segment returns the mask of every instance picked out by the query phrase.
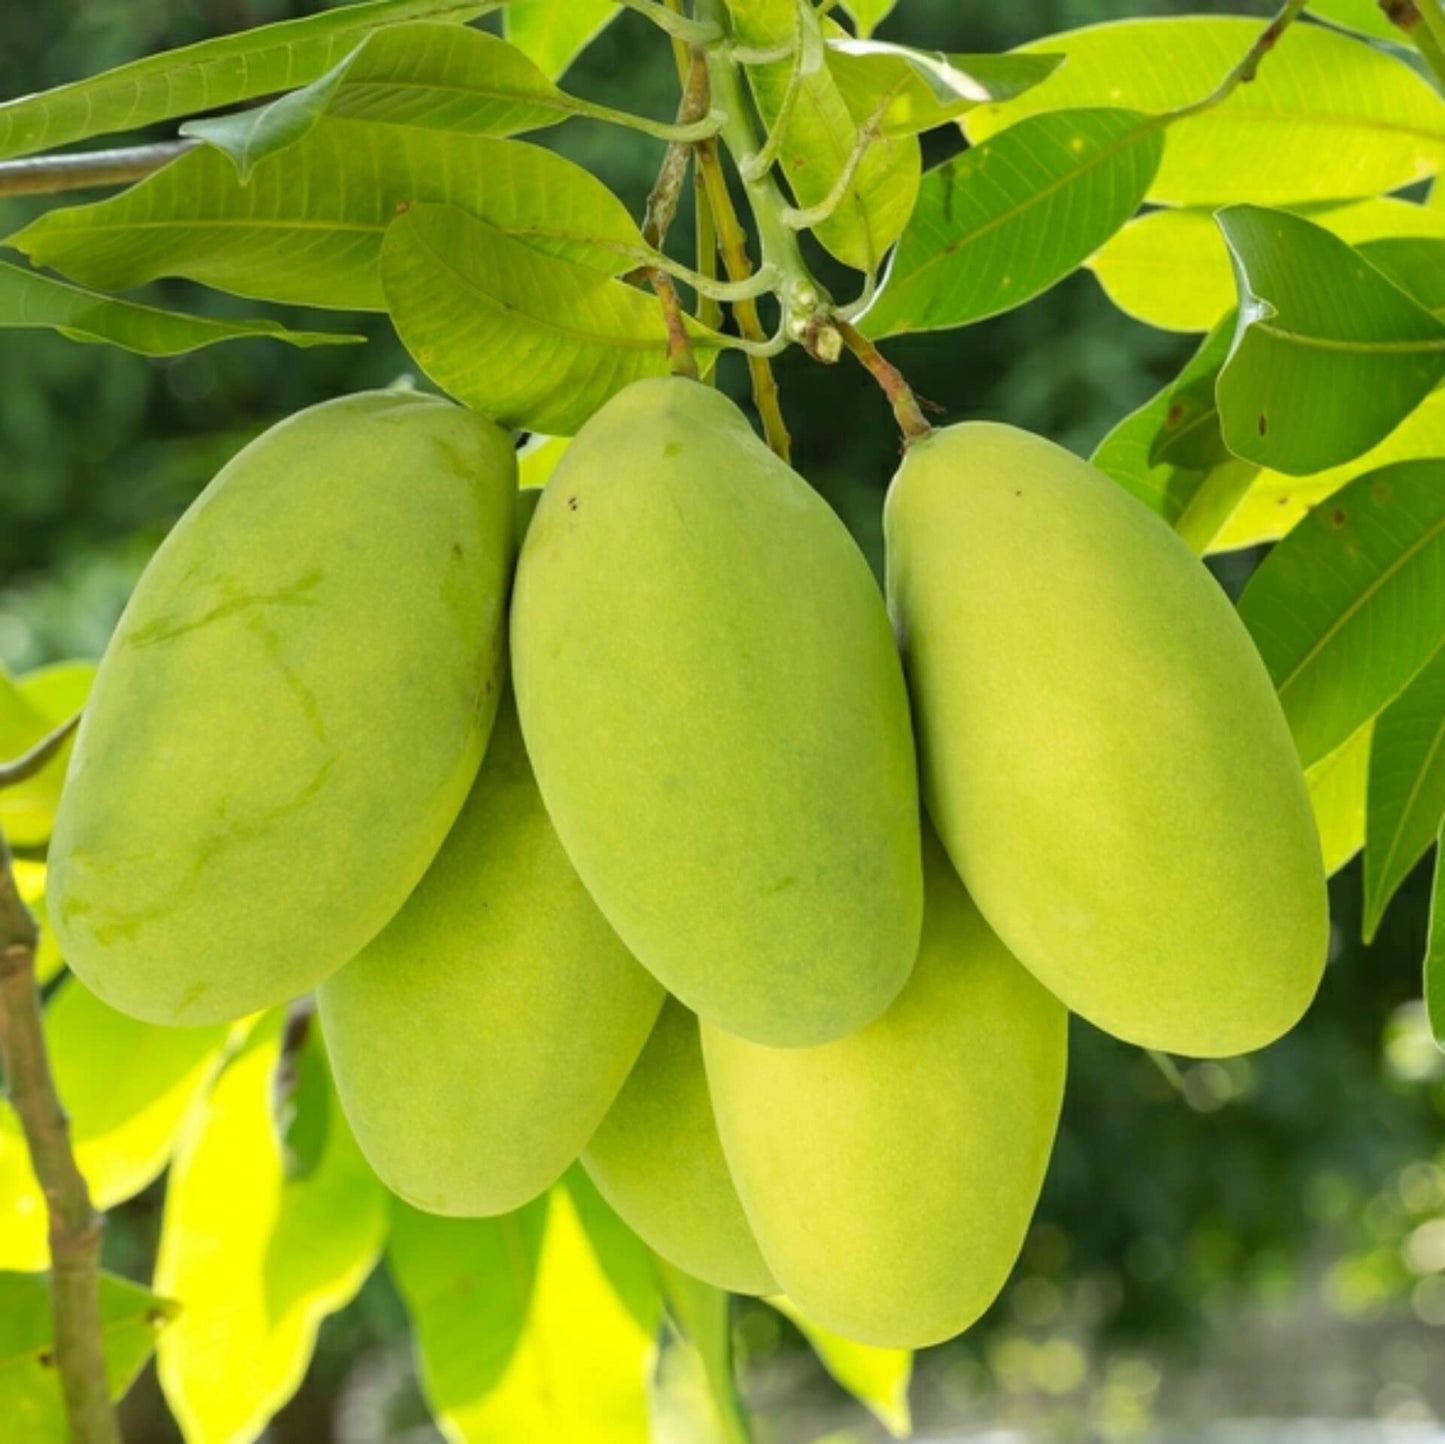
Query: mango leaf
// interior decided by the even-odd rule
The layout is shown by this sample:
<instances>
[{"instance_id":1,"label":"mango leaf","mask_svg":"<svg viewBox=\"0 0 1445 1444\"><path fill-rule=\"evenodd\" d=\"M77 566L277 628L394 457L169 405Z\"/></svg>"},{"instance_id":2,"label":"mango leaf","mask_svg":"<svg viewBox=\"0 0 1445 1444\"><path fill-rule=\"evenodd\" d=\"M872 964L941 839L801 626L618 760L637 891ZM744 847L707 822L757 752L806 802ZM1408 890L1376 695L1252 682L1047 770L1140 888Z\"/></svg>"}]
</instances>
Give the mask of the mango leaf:
<instances>
[{"instance_id":1,"label":"mango leaf","mask_svg":"<svg viewBox=\"0 0 1445 1444\"><path fill-rule=\"evenodd\" d=\"M50 211L8 241L36 261L103 290L121 289L164 276L180 276L244 296L301 305L371 310L385 307L377 265L385 230L399 212L422 201L459 205L538 250L611 273L631 268L647 255L636 226L620 201L587 171L554 153L524 142L419 130L326 117L301 141L257 165L248 184L242 186L230 161L210 147L199 148L116 197L95 204Z\"/></svg>"},{"instance_id":2,"label":"mango leaf","mask_svg":"<svg viewBox=\"0 0 1445 1444\"><path fill-rule=\"evenodd\" d=\"M1389 237L1372 240L1358 246L1358 250L1375 267L1437 317L1445 316L1445 238L1418 237ZM1435 216L1441 212L1426 212Z\"/></svg>"},{"instance_id":3,"label":"mango leaf","mask_svg":"<svg viewBox=\"0 0 1445 1444\"><path fill-rule=\"evenodd\" d=\"M190 315L108 297L0 261L0 328L55 330L73 340L108 343L144 356L172 356L228 340L265 337L301 347L362 342L363 336L290 330L276 321L264 320L226 320Z\"/></svg>"},{"instance_id":4,"label":"mango leaf","mask_svg":"<svg viewBox=\"0 0 1445 1444\"><path fill-rule=\"evenodd\" d=\"M1285 32L1252 81L1213 109L1171 125L1165 154L1149 192L1149 199L1176 205L1208 206L1239 201L1278 205L1378 195L1430 177L1445 165L1445 102L1404 60L1322 26L1295 24ZM1039 112L1104 105L1161 113L1206 97L1246 53L1265 23L1242 17L1185 16L1110 22L1039 39L1022 48L1027 53L1063 53L1068 61L1045 83L1005 104L975 108L964 120L969 139L978 141Z\"/></svg>"},{"instance_id":5,"label":"mango leaf","mask_svg":"<svg viewBox=\"0 0 1445 1444\"><path fill-rule=\"evenodd\" d=\"M294 1392L307 1369L321 1320L350 1300L370 1273L385 1241L388 1196L364 1162L333 1096L323 1158L305 1180L289 1181L271 1109L273 1079L281 1054L282 1016L269 1013L218 1080L204 1104L191 1112L173 1164L160 1240L155 1286L181 1303L184 1312L159 1345L159 1373L166 1397L188 1441L253 1439ZM306 1047L321 1047L314 1028Z\"/></svg>"},{"instance_id":6,"label":"mango leaf","mask_svg":"<svg viewBox=\"0 0 1445 1444\"><path fill-rule=\"evenodd\" d=\"M1241 310L1232 351L1216 388L1225 440L1235 455L1293 475L1304 475L1351 460L1384 439L1426 396L1445 373L1445 324L1403 291L1356 250L1300 216L1248 206L1232 206L1217 216L1234 260Z\"/></svg>"},{"instance_id":7,"label":"mango leaf","mask_svg":"<svg viewBox=\"0 0 1445 1444\"><path fill-rule=\"evenodd\" d=\"M571 438L534 435L517 454L519 489L543 488L571 442Z\"/></svg>"},{"instance_id":8,"label":"mango leaf","mask_svg":"<svg viewBox=\"0 0 1445 1444\"><path fill-rule=\"evenodd\" d=\"M589 1444L647 1444L644 1378L653 1343L612 1289L583 1228L570 1192L560 1187L517 1213L494 1219L442 1220L396 1204L389 1262L413 1321L423 1387L440 1426L451 1444L516 1444L532 1440L587 1440Z\"/></svg>"},{"instance_id":9,"label":"mango leaf","mask_svg":"<svg viewBox=\"0 0 1445 1444\"><path fill-rule=\"evenodd\" d=\"M37 981L43 986L61 971L63 963L49 923L45 902L46 864L28 859L18 858L13 860L12 866L20 897L35 918L40 928L40 938L35 961Z\"/></svg>"},{"instance_id":10,"label":"mango leaf","mask_svg":"<svg viewBox=\"0 0 1445 1444\"><path fill-rule=\"evenodd\" d=\"M1403 47L1413 47L1406 31L1392 23L1386 16L1378 0L1311 0L1308 11L1322 18L1375 39L1387 41Z\"/></svg>"},{"instance_id":11,"label":"mango leaf","mask_svg":"<svg viewBox=\"0 0 1445 1444\"><path fill-rule=\"evenodd\" d=\"M796 94L783 131L779 156L782 172L800 208L816 207L829 198L860 143L861 129L876 117L854 112L827 62L822 29L811 6L765 0L730 0L736 32L743 45L768 49L791 44L803 48L800 67L791 58L748 68L748 76L765 126L770 132L780 120L786 98L795 85ZM922 157L917 141L908 135L882 133L868 145L838 206L812 229L819 242L839 260L859 271L875 273L908 221L918 193ZM880 123L885 106L875 105Z\"/></svg>"},{"instance_id":12,"label":"mango leaf","mask_svg":"<svg viewBox=\"0 0 1445 1444\"><path fill-rule=\"evenodd\" d=\"M261 27L152 56L84 80L0 104L0 159L51 149L94 136L145 127L163 120L213 109L309 83L328 71L374 29L423 18L459 23L496 7L497 0L375 0L371 3L338 7L310 17Z\"/></svg>"},{"instance_id":13,"label":"mango leaf","mask_svg":"<svg viewBox=\"0 0 1445 1444\"><path fill-rule=\"evenodd\" d=\"M259 161L303 138L323 114L376 123L499 137L553 126L573 115L599 111L562 93L524 52L493 35L470 28L424 22L377 31L322 78L259 109L187 123L181 132L204 140L229 155L245 180Z\"/></svg>"},{"instance_id":14,"label":"mango leaf","mask_svg":"<svg viewBox=\"0 0 1445 1444\"><path fill-rule=\"evenodd\" d=\"M1445 1050L1445 828L1436 841L1436 861L1432 897L1432 907L1424 975L1424 996L1432 1033L1438 1046Z\"/></svg>"},{"instance_id":15,"label":"mango leaf","mask_svg":"<svg viewBox=\"0 0 1445 1444\"><path fill-rule=\"evenodd\" d=\"M605 401L635 379L668 373L667 330L656 298L599 271L518 243L496 228L457 209L423 205L399 217L388 233L381 263L387 304L402 342L426 374L457 399L505 425L569 436ZM696 323L688 324L701 363L711 357L721 340Z\"/></svg>"},{"instance_id":16,"label":"mango leaf","mask_svg":"<svg viewBox=\"0 0 1445 1444\"><path fill-rule=\"evenodd\" d=\"M845 7L853 19L860 36L869 36L877 26L895 7L899 0L845 0Z\"/></svg>"},{"instance_id":17,"label":"mango leaf","mask_svg":"<svg viewBox=\"0 0 1445 1444\"><path fill-rule=\"evenodd\" d=\"M1346 464L1302 478L1264 469L1214 545L1214 550L1223 551L1276 540L1290 531L1312 509L1356 477L1395 461L1445 455L1445 390L1437 389L1378 446Z\"/></svg>"},{"instance_id":18,"label":"mango leaf","mask_svg":"<svg viewBox=\"0 0 1445 1444\"><path fill-rule=\"evenodd\" d=\"M1207 331L1237 304L1234 275L1226 243L1210 209L1169 208L1152 211L1127 223L1087 263L1111 301L1127 314L1159 329L1185 331ZM1389 197L1301 209L1300 214L1352 244L1381 237L1406 236L1445 236L1445 211Z\"/></svg>"},{"instance_id":19,"label":"mango leaf","mask_svg":"<svg viewBox=\"0 0 1445 1444\"><path fill-rule=\"evenodd\" d=\"M1322 854L1327 875L1332 875L1346 865L1364 846L1368 779L1374 722L1368 722L1339 747L1306 770L1305 777L1321 841Z\"/></svg>"},{"instance_id":20,"label":"mango leaf","mask_svg":"<svg viewBox=\"0 0 1445 1444\"><path fill-rule=\"evenodd\" d=\"M668 1444L671 1439L687 1444L704 1431L720 1444L751 1444L752 1432L739 1391L735 1374L731 1295L656 1258L654 1262L661 1280L669 1327L662 1343L653 1409L653 1433L656 1444Z\"/></svg>"},{"instance_id":21,"label":"mango leaf","mask_svg":"<svg viewBox=\"0 0 1445 1444\"><path fill-rule=\"evenodd\" d=\"M910 1350L882 1348L861 1344L824 1328L809 1319L784 1295L767 1300L800 1330L829 1374L846 1390L867 1407L894 1438L906 1438L912 1431L908 1392L912 1371L913 1356Z\"/></svg>"},{"instance_id":22,"label":"mango leaf","mask_svg":"<svg viewBox=\"0 0 1445 1444\"><path fill-rule=\"evenodd\" d=\"M871 337L963 325L1023 304L1068 275L1133 214L1158 163L1163 143L1157 125L1133 112L1106 109L1073 111L1032 118L926 173L915 210L890 265L883 290L860 324Z\"/></svg>"},{"instance_id":23,"label":"mango leaf","mask_svg":"<svg viewBox=\"0 0 1445 1444\"><path fill-rule=\"evenodd\" d=\"M504 28L507 39L524 52L552 79L560 78L577 56L621 12L616 0L567 0L563 5L554 0L510 0L504 11Z\"/></svg>"},{"instance_id":24,"label":"mango leaf","mask_svg":"<svg viewBox=\"0 0 1445 1444\"><path fill-rule=\"evenodd\" d=\"M48 838L64 769L63 762L50 764L36 777L0 790L0 827L12 845L23 847L39 845ZM24 694L18 683L0 668L0 762L13 761L26 753L52 730L49 720Z\"/></svg>"},{"instance_id":25,"label":"mango leaf","mask_svg":"<svg viewBox=\"0 0 1445 1444\"><path fill-rule=\"evenodd\" d=\"M884 42L846 37L827 40L828 64L853 116L865 120L880 113L883 133L894 136L914 135L948 124L980 104L1010 98L1048 78L1062 58L1044 55L948 54L929 52Z\"/></svg>"},{"instance_id":26,"label":"mango leaf","mask_svg":"<svg viewBox=\"0 0 1445 1444\"><path fill-rule=\"evenodd\" d=\"M1445 458L1395 463L1357 478L1286 536L1260 566L1240 599L1239 610L1270 670L1305 767L1325 756L1400 694L1438 649L1445 632Z\"/></svg>"},{"instance_id":27,"label":"mango leaf","mask_svg":"<svg viewBox=\"0 0 1445 1444\"><path fill-rule=\"evenodd\" d=\"M29 1444L67 1444L70 1436L55 1358L48 1275L0 1272L0 1420L4 1421L7 1437ZM122 1398L154 1349L156 1336L177 1314L178 1306L127 1280L108 1274L101 1274L99 1301L108 1390L112 1401Z\"/></svg>"},{"instance_id":28,"label":"mango leaf","mask_svg":"<svg viewBox=\"0 0 1445 1444\"><path fill-rule=\"evenodd\" d=\"M1364 879L1365 889L1364 940L1372 940L1391 898L1434 840L1445 818L1445 650L1444 646L1376 721L1370 760Z\"/></svg>"},{"instance_id":29,"label":"mango leaf","mask_svg":"<svg viewBox=\"0 0 1445 1444\"><path fill-rule=\"evenodd\" d=\"M561 1184L568 1192L579 1221L601 1269L617 1297L645 1333L654 1337L662 1321L663 1305L657 1257L608 1204L580 1163L574 1163L566 1172Z\"/></svg>"},{"instance_id":30,"label":"mango leaf","mask_svg":"<svg viewBox=\"0 0 1445 1444\"><path fill-rule=\"evenodd\" d=\"M7 1103L0 1102L0 1270L13 1270L27 1273L45 1269L49 1264L47 1221L43 1200L35 1184L24 1139L16 1115Z\"/></svg>"}]
</instances>

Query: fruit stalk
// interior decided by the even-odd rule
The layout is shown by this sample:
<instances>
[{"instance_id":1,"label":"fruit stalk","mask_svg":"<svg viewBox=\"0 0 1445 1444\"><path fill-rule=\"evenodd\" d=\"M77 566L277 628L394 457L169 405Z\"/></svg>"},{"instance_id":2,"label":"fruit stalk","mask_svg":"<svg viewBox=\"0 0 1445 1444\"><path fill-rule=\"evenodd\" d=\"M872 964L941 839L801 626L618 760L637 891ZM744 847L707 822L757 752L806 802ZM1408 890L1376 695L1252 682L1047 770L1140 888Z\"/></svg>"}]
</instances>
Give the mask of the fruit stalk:
<instances>
[{"instance_id":1,"label":"fruit stalk","mask_svg":"<svg viewBox=\"0 0 1445 1444\"><path fill-rule=\"evenodd\" d=\"M200 142L184 140L68 155L31 157L0 163L0 196L55 194L72 190L123 185L146 177L195 147Z\"/></svg>"},{"instance_id":2,"label":"fruit stalk","mask_svg":"<svg viewBox=\"0 0 1445 1444\"><path fill-rule=\"evenodd\" d=\"M11 1103L21 1124L35 1176L45 1196L49 1218L50 1275L55 1362L59 1371L72 1444L120 1444L121 1435L109 1400L99 1306L99 1265L103 1220L94 1208L72 1151L68 1119L58 1098L46 1049L35 967L38 926L19 896L7 843L0 833L0 1054Z\"/></svg>"},{"instance_id":3,"label":"fruit stalk","mask_svg":"<svg viewBox=\"0 0 1445 1444\"><path fill-rule=\"evenodd\" d=\"M1418 47L1428 64L1439 87L1445 91L1445 11L1437 0L1379 0L1380 7L1390 22L1402 31L1406 38Z\"/></svg>"},{"instance_id":4,"label":"fruit stalk","mask_svg":"<svg viewBox=\"0 0 1445 1444\"><path fill-rule=\"evenodd\" d=\"M907 446L927 436L933 430L924 415L915 395L902 373L879 352L877 348L850 323L835 317L833 323L845 345L873 376L887 396Z\"/></svg>"}]
</instances>

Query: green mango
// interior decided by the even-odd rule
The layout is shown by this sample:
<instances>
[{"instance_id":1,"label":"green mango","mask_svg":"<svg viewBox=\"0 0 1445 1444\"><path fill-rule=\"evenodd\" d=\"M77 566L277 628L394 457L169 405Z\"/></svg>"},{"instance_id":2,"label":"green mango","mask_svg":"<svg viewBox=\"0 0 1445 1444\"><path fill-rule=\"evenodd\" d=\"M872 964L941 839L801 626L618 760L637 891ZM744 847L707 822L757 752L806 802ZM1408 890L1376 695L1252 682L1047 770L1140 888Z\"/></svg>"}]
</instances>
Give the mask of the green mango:
<instances>
[{"instance_id":1,"label":"green mango","mask_svg":"<svg viewBox=\"0 0 1445 1444\"><path fill-rule=\"evenodd\" d=\"M477 782L435 861L404 907L358 957L319 986L318 1006L339 1095L356 1138L373 1168L395 1194L432 1213L479 1217L510 1212L546 1190L573 1162L616 1098L647 1039L665 994L628 953L591 901L561 848L536 790L510 699L504 696Z\"/></svg>"},{"instance_id":2,"label":"green mango","mask_svg":"<svg viewBox=\"0 0 1445 1444\"><path fill-rule=\"evenodd\" d=\"M1296 1023L1316 992L1327 954L1328 910L1320 844L1295 748L1266 669L1224 592L1174 532L1102 473L1050 442L1002 424L965 422L913 445L892 485L884 511L890 604L912 688L926 804L951 857L983 914L1016 956L1073 1009L1106 1031L1145 1047L1195 1056L1225 1056L1264 1046Z\"/></svg>"},{"instance_id":3,"label":"green mango","mask_svg":"<svg viewBox=\"0 0 1445 1444\"><path fill-rule=\"evenodd\" d=\"M632 953L691 1009L723 1028L780 1046L813 1043L849 1033L881 1012L902 987L913 962L922 917L916 769L905 685L879 590L856 544L821 498L761 443L737 408L717 391L687 379L644 380L623 390L585 424L550 478L520 555L510 636L521 726L546 806L581 878Z\"/></svg>"},{"instance_id":4,"label":"green mango","mask_svg":"<svg viewBox=\"0 0 1445 1444\"><path fill-rule=\"evenodd\" d=\"M695 1277L731 1292L760 1295L778 1293L778 1287L762 1258L745 1217L724 1158L708 1093L697 1019L674 999L669 998L637 1063L612 1108L582 1154L582 1163L606 1201L660 1257Z\"/></svg>"},{"instance_id":5,"label":"green mango","mask_svg":"<svg viewBox=\"0 0 1445 1444\"><path fill-rule=\"evenodd\" d=\"M437 852L475 777L495 712L503 668L505 597L514 551L515 460L509 436L490 422L442 400L409 393L365 393L310 408L269 430L226 465L176 526L146 569L104 655L78 736L50 851L49 906L64 956L87 985L113 1007L151 1022L200 1025L236 1018L296 996L355 956L401 906Z\"/></svg>"},{"instance_id":6,"label":"green mango","mask_svg":"<svg viewBox=\"0 0 1445 1444\"><path fill-rule=\"evenodd\" d=\"M925 1347L969 1328L998 1295L1020 1251L1045 1173L1061 1107L1066 1069L1067 1011L1010 954L987 926L931 834L925 837L926 908L918 962L906 989L881 1018L848 1038L808 1049L772 1049L702 1026L706 1070L726 1159L762 1253L782 1288L808 1317L857 1341L883 1347Z\"/></svg>"}]
</instances>

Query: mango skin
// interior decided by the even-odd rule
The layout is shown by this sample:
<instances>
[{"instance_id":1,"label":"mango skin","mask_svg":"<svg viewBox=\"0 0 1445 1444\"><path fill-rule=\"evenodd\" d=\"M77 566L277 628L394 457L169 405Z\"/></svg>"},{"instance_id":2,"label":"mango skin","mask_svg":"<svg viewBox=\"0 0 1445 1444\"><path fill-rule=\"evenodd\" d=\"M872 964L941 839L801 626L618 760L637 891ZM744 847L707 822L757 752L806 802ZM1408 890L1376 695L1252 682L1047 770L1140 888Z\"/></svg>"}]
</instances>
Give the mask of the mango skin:
<instances>
[{"instance_id":1,"label":"mango skin","mask_svg":"<svg viewBox=\"0 0 1445 1444\"><path fill-rule=\"evenodd\" d=\"M549 480L519 559L511 619L512 658L521 726L547 808L578 873L631 952L691 1009L723 1028L778 1045L808 1044L849 1033L881 1012L901 988L913 963L922 914L915 762L905 685L879 591L864 559L826 503L765 447L730 400L697 382L672 378L639 382L620 393L587 422Z\"/></svg>"},{"instance_id":2,"label":"mango skin","mask_svg":"<svg viewBox=\"0 0 1445 1444\"><path fill-rule=\"evenodd\" d=\"M1296 751L1265 667L1224 592L1174 532L1102 473L1050 442L1004 425L965 422L913 446L892 484L884 512L890 604L912 688L926 804L951 857L984 915L1017 957L1075 1011L1110 1033L1142 1046L1194 1056L1226 1056L1262 1047L1294 1026L1317 990L1327 953L1328 909L1320 845Z\"/></svg>"},{"instance_id":3,"label":"mango skin","mask_svg":"<svg viewBox=\"0 0 1445 1444\"><path fill-rule=\"evenodd\" d=\"M725 1155L764 1257L783 1288L807 1317L863 1343L890 1347L925 1347L957 1335L977 1320L1001 1290L1018 1256L1042 1185L1062 1104L1067 1052L1067 1011L1006 951L966 894L936 839L925 836L926 909L918 963L904 992L881 1018L850 1037L816 1048L777 1051L702 1026L706 1069Z\"/></svg>"},{"instance_id":4,"label":"mango skin","mask_svg":"<svg viewBox=\"0 0 1445 1444\"><path fill-rule=\"evenodd\" d=\"M111 1006L151 1022L194 1026L237 1018L300 994L349 960L381 929L421 878L462 804L479 765L500 693L506 591L514 550L515 463L510 438L492 423L442 400L406 393L362 393L309 408L267 431L224 467L168 536L143 575L103 658L76 744L50 852L49 907L65 957L84 982Z\"/></svg>"},{"instance_id":5,"label":"mango skin","mask_svg":"<svg viewBox=\"0 0 1445 1444\"><path fill-rule=\"evenodd\" d=\"M670 997L629 1079L581 1157L584 1167L613 1210L664 1259L705 1282L736 1293L762 1295L778 1293L778 1286L762 1258L729 1175L709 1097L697 1019Z\"/></svg>"},{"instance_id":6,"label":"mango skin","mask_svg":"<svg viewBox=\"0 0 1445 1444\"><path fill-rule=\"evenodd\" d=\"M432 866L402 910L355 960L321 984L317 1001L339 1094L358 1142L374 1170L398 1196L429 1212L476 1217L510 1212L542 1193L563 1174L601 1122L645 1044L665 994L627 952L590 900L562 850L535 787L509 697L505 698L473 791Z\"/></svg>"}]
</instances>

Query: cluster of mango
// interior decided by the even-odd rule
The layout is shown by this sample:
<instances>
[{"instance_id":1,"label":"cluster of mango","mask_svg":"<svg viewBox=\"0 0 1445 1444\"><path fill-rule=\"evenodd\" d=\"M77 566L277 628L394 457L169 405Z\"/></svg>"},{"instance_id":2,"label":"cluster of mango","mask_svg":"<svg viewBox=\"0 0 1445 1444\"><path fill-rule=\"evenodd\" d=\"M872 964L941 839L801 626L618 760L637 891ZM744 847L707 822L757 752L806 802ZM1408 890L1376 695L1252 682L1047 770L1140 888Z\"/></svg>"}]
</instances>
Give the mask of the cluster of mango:
<instances>
[{"instance_id":1,"label":"cluster of mango","mask_svg":"<svg viewBox=\"0 0 1445 1444\"><path fill-rule=\"evenodd\" d=\"M715 389L669 378L631 385L587 422L543 491L518 493L512 440L492 423L443 401L405 393L355 395L298 414L255 441L220 473L154 556L106 652L77 742L52 847L50 912L70 965L106 1001L146 1019L183 1025L241 1017L314 988L338 1093L365 1154L396 1193L433 1212L484 1216L520 1207L580 1157L611 1205L667 1260L732 1291L788 1294L817 1321L868 1343L925 1346L966 1329L1000 1290L1023 1243L1057 1128L1066 1068L1067 1009L1148 1048L1211 1056L1260 1047L1296 1022L1319 983L1328 919L1319 844L1292 742L1265 669L1223 592L1172 532L1100 473L1050 443L998 424L960 424L913 444L887 498L888 603L839 520Z\"/></svg>"}]
</instances>

